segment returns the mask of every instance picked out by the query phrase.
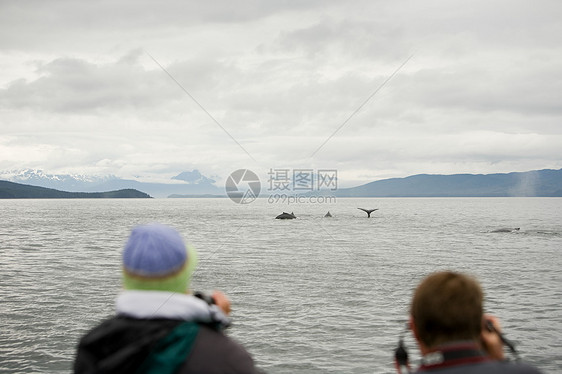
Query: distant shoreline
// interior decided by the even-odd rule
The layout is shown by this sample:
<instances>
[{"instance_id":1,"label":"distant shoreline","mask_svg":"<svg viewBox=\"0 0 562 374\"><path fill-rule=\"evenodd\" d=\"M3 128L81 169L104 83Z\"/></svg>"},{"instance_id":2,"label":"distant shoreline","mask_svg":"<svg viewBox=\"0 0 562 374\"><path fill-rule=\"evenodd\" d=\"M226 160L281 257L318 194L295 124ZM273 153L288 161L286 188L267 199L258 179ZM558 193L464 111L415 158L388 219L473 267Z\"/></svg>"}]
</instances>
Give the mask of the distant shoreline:
<instances>
[{"instance_id":1,"label":"distant shoreline","mask_svg":"<svg viewBox=\"0 0 562 374\"><path fill-rule=\"evenodd\" d=\"M28 185L5 181L0 181L0 199L91 199L126 198L152 198L151 196L143 192L133 189L124 189L112 191L100 192L68 192L42 187Z\"/></svg>"},{"instance_id":2,"label":"distant shoreline","mask_svg":"<svg viewBox=\"0 0 562 374\"><path fill-rule=\"evenodd\" d=\"M290 189L293 182L290 178L282 184L283 189L273 190L266 190L268 181L262 180L260 198L274 198L275 200L292 199L296 197L345 197L372 198L394 197L398 198L411 197L562 197L562 170L545 169L523 172L484 174L454 174L450 175L430 174L419 174L401 178L382 179L354 187L339 188L337 180L327 186L314 179L306 191ZM225 189L213 184L202 185L185 183L164 184L160 183L147 183L130 180L116 179L106 183L87 185L75 180L62 187L49 185L43 186L4 181L0 181L0 198L177 198L228 198ZM242 191L248 186L240 185ZM109 192L83 192L81 191L101 191Z\"/></svg>"}]
</instances>

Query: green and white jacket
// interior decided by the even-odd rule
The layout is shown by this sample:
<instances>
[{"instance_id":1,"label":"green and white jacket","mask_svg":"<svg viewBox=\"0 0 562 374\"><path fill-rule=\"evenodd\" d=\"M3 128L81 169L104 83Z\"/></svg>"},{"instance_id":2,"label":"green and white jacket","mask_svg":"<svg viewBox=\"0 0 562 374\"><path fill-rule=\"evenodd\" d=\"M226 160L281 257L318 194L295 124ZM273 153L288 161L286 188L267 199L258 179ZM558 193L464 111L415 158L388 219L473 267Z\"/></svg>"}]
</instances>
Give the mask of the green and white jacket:
<instances>
[{"instance_id":1,"label":"green and white jacket","mask_svg":"<svg viewBox=\"0 0 562 374\"><path fill-rule=\"evenodd\" d=\"M243 347L223 333L223 329L230 324L229 320L216 305L209 305L204 301L191 295L157 291L142 291L130 290L119 294L116 303L117 316L106 320L86 334L80 341L74 365L74 373L258 373L251 357Z\"/></svg>"}]
</instances>

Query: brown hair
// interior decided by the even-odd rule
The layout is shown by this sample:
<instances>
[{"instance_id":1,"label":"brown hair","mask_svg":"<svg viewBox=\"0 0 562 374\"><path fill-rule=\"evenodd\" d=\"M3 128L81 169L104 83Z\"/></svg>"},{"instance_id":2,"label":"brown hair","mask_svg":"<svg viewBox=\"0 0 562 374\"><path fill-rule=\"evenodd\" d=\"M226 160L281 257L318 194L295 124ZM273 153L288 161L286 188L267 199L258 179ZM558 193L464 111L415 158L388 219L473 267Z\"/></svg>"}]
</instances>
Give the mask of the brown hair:
<instances>
[{"instance_id":1,"label":"brown hair","mask_svg":"<svg viewBox=\"0 0 562 374\"><path fill-rule=\"evenodd\" d=\"M411 314L417 331L418 339L428 347L459 340L471 340L478 339L481 330L483 311L483 292L477 280L467 275L449 271L433 273L426 278L416 287L411 306Z\"/></svg>"}]
</instances>

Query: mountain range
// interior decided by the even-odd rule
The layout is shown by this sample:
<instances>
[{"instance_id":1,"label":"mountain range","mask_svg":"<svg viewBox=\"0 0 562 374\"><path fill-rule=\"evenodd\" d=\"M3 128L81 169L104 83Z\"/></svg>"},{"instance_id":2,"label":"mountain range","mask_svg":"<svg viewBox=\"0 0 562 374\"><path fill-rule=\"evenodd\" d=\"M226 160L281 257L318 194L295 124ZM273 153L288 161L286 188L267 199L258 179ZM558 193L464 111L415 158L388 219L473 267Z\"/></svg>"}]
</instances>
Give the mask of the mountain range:
<instances>
[{"instance_id":1,"label":"mountain range","mask_svg":"<svg viewBox=\"0 0 562 374\"><path fill-rule=\"evenodd\" d=\"M562 196L562 169L558 170L545 169L525 172L516 172L501 174L470 174L436 175L422 174L401 178L395 178L376 181L352 188L340 189L327 193L323 190L323 194L331 194L338 197L522 197L527 196L531 197L540 196L549 197Z\"/></svg>"},{"instance_id":2,"label":"mountain range","mask_svg":"<svg viewBox=\"0 0 562 374\"><path fill-rule=\"evenodd\" d=\"M465 174L443 175L420 174L402 178L394 178L375 181L355 187L332 190L311 191L307 195L329 195L339 197L477 197L526 196L562 196L562 169L558 170L545 169L525 172L518 172L498 174ZM183 172L171 178L169 183L149 183L119 178L114 176L96 176L61 174L48 174L38 170L24 169L26 170L0 172L0 178L8 181L70 192L94 192L130 189L141 191L157 198L168 197L225 197L225 189L215 185L215 180L203 175L197 170ZM264 191L262 186L262 196L266 196L277 191ZM283 191L289 195L295 191Z\"/></svg>"},{"instance_id":3,"label":"mountain range","mask_svg":"<svg viewBox=\"0 0 562 374\"><path fill-rule=\"evenodd\" d=\"M141 182L134 180L122 179L112 175L104 176L97 176L74 174L50 174L46 173L41 170L29 169L12 171L0 171L0 179L8 181L70 192L90 192L111 191L125 189L135 189L146 193L153 197L159 198L166 197L173 194L186 195L225 195L224 189L216 186L214 180L203 175L197 170L189 172L184 172L172 177L169 183L153 183Z\"/></svg>"},{"instance_id":4,"label":"mountain range","mask_svg":"<svg viewBox=\"0 0 562 374\"><path fill-rule=\"evenodd\" d=\"M148 194L132 189L124 189L116 191L84 193L86 192L71 192L61 191L54 189L23 184L0 180L0 199L56 199L109 198L151 198Z\"/></svg>"}]
</instances>

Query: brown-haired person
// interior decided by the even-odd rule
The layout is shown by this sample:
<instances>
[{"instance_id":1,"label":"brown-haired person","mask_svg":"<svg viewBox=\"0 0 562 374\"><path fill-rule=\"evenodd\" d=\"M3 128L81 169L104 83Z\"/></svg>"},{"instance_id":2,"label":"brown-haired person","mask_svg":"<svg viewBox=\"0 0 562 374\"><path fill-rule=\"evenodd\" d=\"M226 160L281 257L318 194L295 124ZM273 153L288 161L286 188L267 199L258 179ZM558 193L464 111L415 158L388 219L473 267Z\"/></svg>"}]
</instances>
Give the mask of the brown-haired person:
<instances>
[{"instance_id":1,"label":"brown-haired person","mask_svg":"<svg viewBox=\"0 0 562 374\"><path fill-rule=\"evenodd\" d=\"M419 372L434 372L442 374L455 373L540 373L537 369L525 364L505 361L499 323L495 317L483 314L483 294L479 281L467 275L450 271L432 273L418 285L413 296L410 313L410 325L423 357Z\"/></svg>"}]
</instances>

